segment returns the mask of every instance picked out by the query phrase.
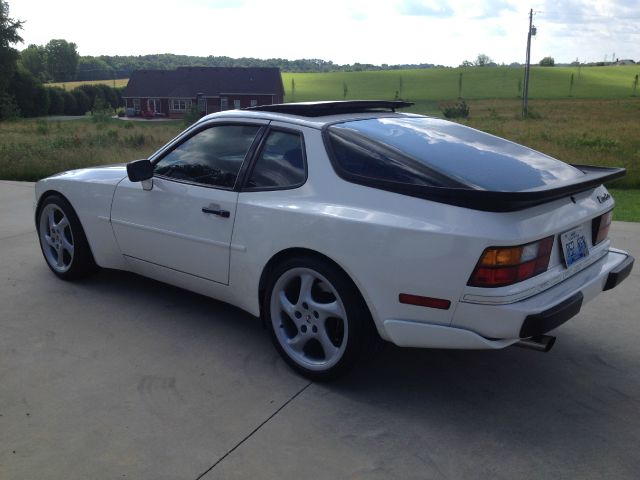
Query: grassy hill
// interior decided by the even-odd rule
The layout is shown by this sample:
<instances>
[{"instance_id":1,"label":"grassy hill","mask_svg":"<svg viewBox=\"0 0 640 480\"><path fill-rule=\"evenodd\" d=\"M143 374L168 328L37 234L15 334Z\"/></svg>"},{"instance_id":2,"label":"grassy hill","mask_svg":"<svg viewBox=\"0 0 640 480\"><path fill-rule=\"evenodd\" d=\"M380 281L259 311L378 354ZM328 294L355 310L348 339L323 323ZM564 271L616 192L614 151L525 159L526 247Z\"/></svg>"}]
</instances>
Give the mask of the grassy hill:
<instances>
[{"instance_id":1,"label":"grassy hill","mask_svg":"<svg viewBox=\"0 0 640 480\"><path fill-rule=\"evenodd\" d=\"M456 99L459 95L459 81L462 74L462 97L466 99L513 99L521 95L524 68L496 67L476 68L437 68L410 70L310 73L282 73L286 101L339 100L344 99L344 86L348 87L346 99L393 99L398 91L399 97L420 103ZM631 97L635 75L640 74L640 64L627 66L589 67L531 67L529 98L536 99L566 98L570 97L604 99ZM114 80L85 82L68 82L49 85L71 89L83 83L102 83L113 86ZM119 79L114 81L117 87L126 86L128 79ZM295 92L292 92L292 78L295 83ZM570 80L573 74L573 88ZM640 95L640 85L636 94Z\"/></svg>"},{"instance_id":2,"label":"grassy hill","mask_svg":"<svg viewBox=\"0 0 640 480\"><path fill-rule=\"evenodd\" d=\"M462 73L462 97L469 99L515 98L521 95L523 69L506 67L486 68L438 68L413 70L346 72L312 73L282 73L287 101L302 101L343 99L344 85L348 88L347 99L393 99L397 90L399 97L418 102L456 99L459 95L459 80ZM572 96L578 98L624 98L632 95L634 76L640 73L640 65L627 66L595 67L532 67L530 77L530 98L566 98ZM292 96L291 79L295 81L295 91ZM573 88L569 88L573 74ZM636 94L640 95L640 85Z\"/></svg>"},{"instance_id":3,"label":"grassy hill","mask_svg":"<svg viewBox=\"0 0 640 480\"><path fill-rule=\"evenodd\" d=\"M85 84L104 84L113 87L125 87L128 82L128 78L124 79L106 80L81 81L67 82L49 83L45 86L66 88L64 89L69 90Z\"/></svg>"}]
</instances>

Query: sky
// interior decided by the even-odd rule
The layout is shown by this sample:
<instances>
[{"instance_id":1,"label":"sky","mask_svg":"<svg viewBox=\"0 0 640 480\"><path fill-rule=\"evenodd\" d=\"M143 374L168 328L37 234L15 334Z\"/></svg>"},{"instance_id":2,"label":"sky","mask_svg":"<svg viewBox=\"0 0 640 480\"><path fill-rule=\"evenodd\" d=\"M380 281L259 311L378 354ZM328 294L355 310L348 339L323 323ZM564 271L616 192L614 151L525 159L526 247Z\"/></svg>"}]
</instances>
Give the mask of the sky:
<instances>
[{"instance_id":1,"label":"sky","mask_svg":"<svg viewBox=\"0 0 640 480\"><path fill-rule=\"evenodd\" d=\"M337 63L408 64L428 63L457 66L464 60L473 60L482 52L498 63L524 62L525 56L529 8L533 9L537 33L532 42L532 63L550 55L559 63L576 61L587 62L629 58L640 62L640 0L540 0L531 4L515 0L221 0L107 0L8 0L11 18L25 21L21 35L24 41L19 50L30 44L45 45L50 39L61 38L76 43L80 55L140 55L158 53L170 53L187 55L298 59L317 58Z\"/></svg>"}]
</instances>

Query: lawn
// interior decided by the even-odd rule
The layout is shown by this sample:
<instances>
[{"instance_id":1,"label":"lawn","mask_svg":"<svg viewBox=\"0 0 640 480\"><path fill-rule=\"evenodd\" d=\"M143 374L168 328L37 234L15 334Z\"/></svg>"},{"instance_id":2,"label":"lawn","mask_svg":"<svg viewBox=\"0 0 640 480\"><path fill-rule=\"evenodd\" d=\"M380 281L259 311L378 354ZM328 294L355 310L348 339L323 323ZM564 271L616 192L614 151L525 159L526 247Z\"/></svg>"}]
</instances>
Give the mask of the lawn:
<instances>
[{"instance_id":1,"label":"lawn","mask_svg":"<svg viewBox=\"0 0 640 480\"><path fill-rule=\"evenodd\" d=\"M51 83L46 84L46 86L53 87L59 87L63 88L67 90L71 90L81 85L88 84L104 84L113 87L124 87L127 85L129 78L124 79L106 80L84 81L65 82Z\"/></svg>"},{"instance_id":2,"label":"lawn","mask_svg":"<svg viewBox=\"0 0 640 480\"><path fill-rule=\"evenodd\" d=\"M521 93L523 69L506 67L486 68L439 68L408 70L312 73L282 73L286 101L336 100L349 99L392 99L396 96L416 102L435 101L458 98L460 74L462 78L461 97L468 99L506 99L518 97ZM632 85L636 74L640 74L640 65L597 67L532 67L530 79L530 98L629 98L633 93ZM573 88L569 87L573 74ZM296 89L292 92L292 78ZM346 98L344 94L345 84L347 91ZM640 85L636 94L640 95Z\"/></svg>"}]
</instances>

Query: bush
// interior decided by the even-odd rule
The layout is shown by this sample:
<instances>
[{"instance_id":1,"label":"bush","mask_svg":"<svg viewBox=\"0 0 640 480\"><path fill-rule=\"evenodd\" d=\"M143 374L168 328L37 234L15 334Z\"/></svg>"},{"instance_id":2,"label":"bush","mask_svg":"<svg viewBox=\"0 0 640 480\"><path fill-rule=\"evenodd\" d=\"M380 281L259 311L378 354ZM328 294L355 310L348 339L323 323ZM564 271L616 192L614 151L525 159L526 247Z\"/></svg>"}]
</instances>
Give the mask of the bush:
<instances>
[{"instance_id":1,"label":"bush","mask_svg":"<svg viewBox=\"0 0 640 480\"><path fill-rule=\"evenodd\" d=\"M111 115L111 110L108 105L104 103L100 97L97 97L92 112L92 120L95 122L102 123L106 122L110 119Z\"/></svg>"},{"instance_id":2,"label":"bush","mask_svg":"<svg viewBox=\"0 0 640 480\"><path fill-rule=\"evenodd\" d=\"M459 100L455 105L443 107L442 112L446 119L447 118L469 118L470 109L464 100Z\"/></svg>"},{"instance_id":3,"label":"bush","mask_svg":"<svg viewBox=\"0 0 640 480\"><path fill-rule=\"evenodd\" d=\"M184 119L184 126L187 127L191 125L200 119L202 116L197 106L197 105L194 104L189 110L185 112Z\"/></svg>"},{"instance_id":4,"label":"bush","mask_svg":"<svg viewBox=\"0 0 640 480\"><path fill-rule=\"evenodd\" d=\"M77 102L74 95L73 96L69 91L64 90L61 92L64 104L63 111L64 115L76 115L78 108Z\"/></svg>"},{"instance_id":5,"label":"bush","mask_svg":"<svg viewBox=\"0 0 640 480\"><path fill-rule=\"evenodd\" d=\"M79 87L72 90L71 93L74 96L76 103L75 115L85 115L90 109L90 100L86 93Z\"/></svg>"},{"instance_id":6,"label":"bush","mask_svg":"<svg viewBox=\"0 0 640 480\"><path fill-rule=\"evenodd\" d=\"M20 116L20 112L14 98L12 96L0 93L0 120L12 120L17 118Z\"/></svg>"},{"instance_id":7,"label":"bush","mask_svg":"<svg viewBox=\"0 0 640 480\"><path fill-rule=\"evenodd\" d=\"M130 147L140 147L145 145L146 141L144 134L140 133L136 134L133 134L129 135L124 138L124 144Z\"/></svg>"},{"instance_id":8,"label":"bush","mask_svg":"<svg viewBox=\"0 0 640 480\"><path fill-rule=\"evenodd\" d=\"M64 91L62 89L53 87L55 88L47 88L49 96L49 108L48 115L60 115L64 114L64 103L65 105L63 94Z\"/></svg>"},{"instance_id":9,"label":"bush","mask_svg":"<svg viewBox=\"0 0 640 480\"><path fill-rule=\"evenodd\" d=\"M119 97L115 89L107 85L103 84L97 84L96 86L97 90L101 92L100 96L104 101L110 108L115 109L118 107Z\"/></svg>"},{"instance_id":10,"label":"bush","mask_svg":"<svg viewBox=\"0 0 640 480\"><path fill-rule=\"evenodd\" d=\"M46 88L40 83L25 69L19 67L15 72L10 82L8 91L9 95L13 97L22 117L33 117L47 115L49 108L49 96Z\"/></svg>"}]
</instances>

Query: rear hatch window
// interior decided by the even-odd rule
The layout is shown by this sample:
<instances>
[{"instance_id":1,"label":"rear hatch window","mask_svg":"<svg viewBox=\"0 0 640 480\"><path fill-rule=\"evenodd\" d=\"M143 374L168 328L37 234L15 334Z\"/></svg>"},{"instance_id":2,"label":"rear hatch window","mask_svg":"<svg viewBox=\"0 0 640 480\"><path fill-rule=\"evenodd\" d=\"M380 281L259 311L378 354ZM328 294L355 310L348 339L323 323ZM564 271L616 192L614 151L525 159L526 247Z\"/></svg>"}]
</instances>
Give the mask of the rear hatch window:
<instances>
[{"instance_id":1,"label":"rear hatch window","mask_svg":"<svg viewBox=\"0 0 640 480\"><path fill-rule=\"evenodd\" d=\"M585 175L582 171L565 163L523 146L465 126L437 119L421 117L392 117L349 121L332 125L326 130L332 160L339 174L346 174L351 181L354 177L423 186L464 188L501 192L516 192L550 186L577 179Z\"/></svg>"}]
</instances>

